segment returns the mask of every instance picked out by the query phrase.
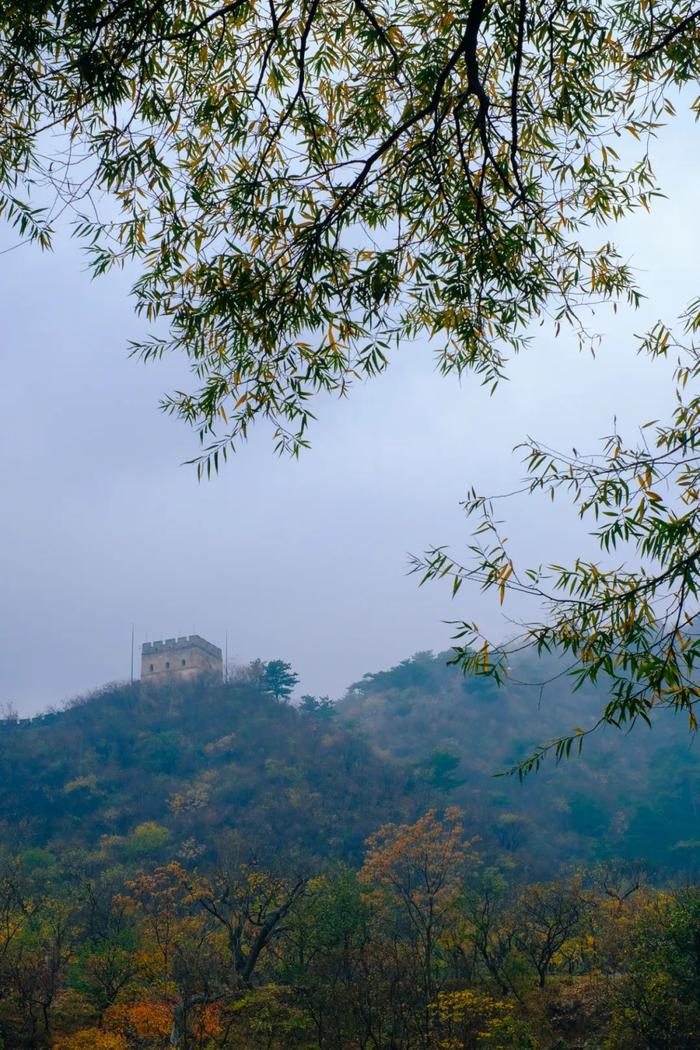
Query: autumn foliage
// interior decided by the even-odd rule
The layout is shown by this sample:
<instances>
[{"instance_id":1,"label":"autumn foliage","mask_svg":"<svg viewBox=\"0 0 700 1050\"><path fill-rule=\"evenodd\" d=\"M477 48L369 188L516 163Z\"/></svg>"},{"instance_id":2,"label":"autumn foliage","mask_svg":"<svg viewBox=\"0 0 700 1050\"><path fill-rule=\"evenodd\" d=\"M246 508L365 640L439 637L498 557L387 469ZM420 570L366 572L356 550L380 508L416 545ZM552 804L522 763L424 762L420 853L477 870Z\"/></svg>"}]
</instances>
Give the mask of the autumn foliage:
<instances>
[{"instance_id":1,"label":"autumn foliage","mask_svg":"<svg viewBox=\"0 0 700 1050\"><path fill-rule=\"evenodd\" d=\"M0 879L0 1045L5 1050L394 1050L579 1050L584 1044L594 1050L695 1050L700 1016L700 891L690 888L671 892L650 887L641 868L617 863L531 885L483 863L475 842L465 837L459 812L450 807L442 813L432 810L411 824L386 824L368 839L362 867L328 866L312 873L229 852L216 869L174 862L133 873L94 873L76 868L33 871L8 858Z\"/></svg>"}]
</instances>

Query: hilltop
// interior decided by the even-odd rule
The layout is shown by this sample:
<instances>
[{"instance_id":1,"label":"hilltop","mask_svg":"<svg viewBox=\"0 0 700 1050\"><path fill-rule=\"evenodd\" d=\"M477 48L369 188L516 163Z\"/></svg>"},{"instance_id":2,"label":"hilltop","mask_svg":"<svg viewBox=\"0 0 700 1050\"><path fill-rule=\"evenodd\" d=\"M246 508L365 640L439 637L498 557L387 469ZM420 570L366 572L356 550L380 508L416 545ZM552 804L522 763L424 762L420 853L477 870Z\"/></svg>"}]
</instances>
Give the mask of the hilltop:
<instances>
[{"instance_id":1,"label":"hilltop","mask_svg":"<svg viewBox=\"0 0 700 1050\"><path fill-rule=\"evenodd\" d=\"M127 857L135 861L168 856L212 856L225 835L237 834L262 852L270 846L308 856L355 858L363 839L383 821L410 815L416 807L416 792L410 776L380 758L358 735L278 701L253 682L218 683L206 679L151 689L143 684L109 686L58 711L24 722L0 724L0 827L4 844L15 851L34 847L58 852L87 850L100 864Z\"/></svg>"},{"instance_id":2,"label":"hilltop","mask_svg":"<svg viewBox=\"0 0 700 1050\"><path fill-rule=\"evenodd\" d=\"M608 731L589 740L582 756L557 765L550 762L522 784L514 777L495 777L550 735L591 724L602 700L595 691L573 693L566 676L542 690L532 684L553 670L548 664L519 664L502 690L486 678L466 678L447 664L448 654L420 653L388 670L366 675L335 705L307 698L300 708L277 700L252 675L225 684L205 679L157 687L144 683L108 686L57 711L26 722L0 722L0 828L5 847L14 852L33 850L92 859L99 866L190 857L212 862L232 835L263 854L271 849L307 859L358 861L363 840L383 823L413 819L432 806L458 805L468 833L479 838L480 856L524 879L549 877L558 870L618 857L641 860L664 875L693 873L699 857L700 767L685 724L669 716L658 719L652 733L640 726L630 734Z\"/></svg>"}]
</instances>

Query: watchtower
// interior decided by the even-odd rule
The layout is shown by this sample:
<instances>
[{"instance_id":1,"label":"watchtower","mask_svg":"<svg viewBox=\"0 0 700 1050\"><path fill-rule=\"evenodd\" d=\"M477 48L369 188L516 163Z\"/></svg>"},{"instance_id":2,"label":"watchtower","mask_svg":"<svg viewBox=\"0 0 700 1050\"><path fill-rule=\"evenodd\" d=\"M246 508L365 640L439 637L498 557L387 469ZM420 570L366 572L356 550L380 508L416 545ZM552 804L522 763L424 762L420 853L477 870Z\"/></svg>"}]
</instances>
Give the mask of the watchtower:
<instances>
[{"instance_id":1,"label":"watchtower","mask_svg":"<svg viewBox=\"0 0 700 1050\"><path fill-rule=\"evenodd\" d=\"M220 681L223 677L222 650L198 635L187 636L142 644L141 679L145 681L161 682L165 683L190 680L204 675L211 676Z\"/></svg>"}]
</instances>

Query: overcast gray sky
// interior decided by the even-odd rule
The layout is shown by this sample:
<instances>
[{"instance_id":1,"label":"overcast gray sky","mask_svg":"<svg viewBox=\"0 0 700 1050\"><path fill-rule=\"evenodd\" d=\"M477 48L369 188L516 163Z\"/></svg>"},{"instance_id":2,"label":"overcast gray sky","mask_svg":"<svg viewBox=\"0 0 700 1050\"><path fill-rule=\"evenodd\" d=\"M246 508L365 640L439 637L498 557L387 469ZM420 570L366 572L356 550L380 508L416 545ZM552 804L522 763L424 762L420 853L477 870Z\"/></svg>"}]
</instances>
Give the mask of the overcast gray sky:
<instances>
[{"instance_id":1,"label":"overcast gray sky","mask_svg":"<svg viewBox=\"0 0 700 1050\"><path fill-rule=\"evenodd\" d=\"M25 714L127 675L132 620L137 642L197 631L222 647L227 631L231 658L288 658L301 675L300 690L337 696L363 673L389 666L420 649L449 647L450 629L443 621L460 617L481 620L497 637L511 630L489 598L462 592L453 604L446 587L419 587L407 571L407 556L437 542L465 543L468 535L458 503L473 482L494 493L511 487L521 473L511 448L528 433L555 445L592 448L616 415L622 432L659 413L670 401L663 368L635 356L632 334L660 316L671 320L696 291L699 222L696 193L700 136L688 120L664 132L655 163L669 199L619 226L616 235L650 299L638 316L600 314L596 324L607 336L597 360L577 353L571 340L543 335L531 352L512 363L509 382L492 398L474 381L438 377L427 345L407 346L385 376L357 388L348 400L323 402L311 449L299 462L276 458L261 434L211 483L198 483L193 468L180 464L197 450L193 433L157 410L158 397L182 375L178 364L144 366L127 358L126 344L142 324L132 313L125 274L90 281L77 245L62 237L51 255L29 246L2 255L3 323L0 399L0 476L2 487L0 562L0 702L12 701ZM521 502L508 530L518 549L536 561L569 555L580 540L570 513ZM3 229L4 246L14 243Z\"/></svg>"}]
</instances>

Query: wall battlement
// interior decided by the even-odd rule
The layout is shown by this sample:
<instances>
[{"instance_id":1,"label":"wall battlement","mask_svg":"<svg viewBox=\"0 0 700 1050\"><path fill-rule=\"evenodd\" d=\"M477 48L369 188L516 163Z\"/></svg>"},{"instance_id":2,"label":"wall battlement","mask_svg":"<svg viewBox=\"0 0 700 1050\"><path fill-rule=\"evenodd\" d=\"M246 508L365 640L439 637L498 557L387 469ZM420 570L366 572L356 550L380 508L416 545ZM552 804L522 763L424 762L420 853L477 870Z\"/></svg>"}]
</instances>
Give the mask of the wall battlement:
<instances>
[{"instance_id":1,"label":"wall battlement","mask_svg":"<svg viewBox=\"0 0 700 1050\"><path fill-rule=\"evenodd\" d=\"M195 647L200 648L214 657L222 658L222 650L197 634L175 638L143 643L142 648L142 655L144 656L158 653L178 651L182 649Z\"/></svg>"}]
</instances>

